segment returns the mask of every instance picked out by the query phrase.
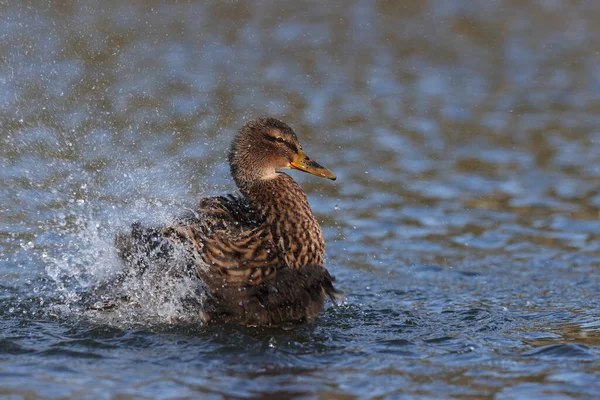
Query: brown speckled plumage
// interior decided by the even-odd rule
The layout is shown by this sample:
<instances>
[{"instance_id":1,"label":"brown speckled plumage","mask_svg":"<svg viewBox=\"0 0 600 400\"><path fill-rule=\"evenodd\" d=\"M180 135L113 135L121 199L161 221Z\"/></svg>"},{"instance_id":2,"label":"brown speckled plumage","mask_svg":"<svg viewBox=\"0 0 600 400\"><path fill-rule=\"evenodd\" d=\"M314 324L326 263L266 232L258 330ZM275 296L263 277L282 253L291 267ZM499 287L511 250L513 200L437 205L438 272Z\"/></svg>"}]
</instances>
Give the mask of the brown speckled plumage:
<instances>
[{"instance_id":1,"label":"brown speckled plumage","mask_svg":"<svg viewBox=\"0 0 600 400\"><path fill-rule=\"evenodd\" d=\"M292 129L281 121L269 117L249 122L243 126L233 142L229 157L232 175L242 195L206 198L201 200L197 212L161 230L140 228L131 235L118 236L116 242L122 256L131 263L139 258L134 253L148 249L145 241L162 242L164 248L179 245L188 249L191 261L200 258L203 262L192 262L194 271L207 287L209 297L202 314L205 321L224 321L255 325L274 325L310 319L323 309L325 294L334 297L340 294L332 286L333 279L323 265L325 243L322 231L312 212L305 193L291 177L278 171L289 168L295 168L334 180L334 175L305 155Z\"/></svg>"}]
</instances>

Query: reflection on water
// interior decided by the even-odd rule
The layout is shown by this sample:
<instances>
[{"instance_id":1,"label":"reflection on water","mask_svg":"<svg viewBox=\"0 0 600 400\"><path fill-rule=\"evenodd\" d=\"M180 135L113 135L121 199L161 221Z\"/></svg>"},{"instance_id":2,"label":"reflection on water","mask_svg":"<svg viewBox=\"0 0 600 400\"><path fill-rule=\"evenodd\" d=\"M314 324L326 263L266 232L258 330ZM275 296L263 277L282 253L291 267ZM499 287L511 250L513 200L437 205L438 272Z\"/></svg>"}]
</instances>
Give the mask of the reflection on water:
<instances>
[{"instance_id":1,"label":"reflection on water","mask_svg":"<svg viewBox=\"0 0 600 400\"><path fill-rule=\"evenodd\" d=\"M600 53L600 4L590 2L496 0L483 2L429 0L421 2L407 1L305 3L237 2L191 3L129 2L0 2L0 182L0 289L2 394L65 397L120 395L158 397L181 396L385 396L392 395L520 398L563 396L594 397L600 390L599 308L596 299L600 284ZM91 322L80 315L88 289L119 272L111 236L134 220L160 223L201 196L233 189L224 157L233 133L246 119L274 114L294 126L308 151L339 175L335 185L294 173L308 193L328 240L328 264L348 298L339 310L329 309L314 323L290 331L169 325L169 310L160 310L158 322L135 315L120 315L116 324Z\"/></svg>"}]
</instances>

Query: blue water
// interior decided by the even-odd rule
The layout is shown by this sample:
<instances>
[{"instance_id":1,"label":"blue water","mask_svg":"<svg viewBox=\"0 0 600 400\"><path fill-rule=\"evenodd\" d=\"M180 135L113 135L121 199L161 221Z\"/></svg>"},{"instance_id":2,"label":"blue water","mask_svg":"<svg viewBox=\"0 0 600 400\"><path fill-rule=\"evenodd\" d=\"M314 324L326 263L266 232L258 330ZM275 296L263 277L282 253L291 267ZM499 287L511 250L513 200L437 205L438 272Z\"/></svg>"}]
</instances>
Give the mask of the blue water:
<instances>
[{"instance_id":1,"label":"blue water","mask_svg":"<svg viewBox=\"0 0 600 400\"><path fill-rule=\"evenodd\" d=\"M600 82L600 2L506 1L433 1L293 3L249 2L182 3L138 2L0 2L0 397L15 398L499 398L597 398L600 392ZM246 120L264 115L277 116L295 128L306 152L338 175L336 183L292 172L306 191L327 237L327 265L347 297L336 307L329 307L315 321L289 329L206 326L181 322L180 287L153 286L141 281L128 289L145 300L143 305L99 314L88 309L90 293L122 269L112 243L114 234L134 221L162 224L203 196L235 190L225 160L231 137Z\"/></svg>"}]
</instances>

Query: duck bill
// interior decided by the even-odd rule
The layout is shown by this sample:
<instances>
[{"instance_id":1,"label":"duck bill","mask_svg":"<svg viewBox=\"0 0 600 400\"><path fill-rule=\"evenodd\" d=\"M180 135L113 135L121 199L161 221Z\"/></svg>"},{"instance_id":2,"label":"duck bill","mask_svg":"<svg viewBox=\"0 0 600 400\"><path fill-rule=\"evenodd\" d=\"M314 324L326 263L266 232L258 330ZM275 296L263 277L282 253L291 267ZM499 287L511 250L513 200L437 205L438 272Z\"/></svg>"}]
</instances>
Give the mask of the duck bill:
<instances>
[{"instance_id":1,"label":"duck bill","mask_svg":"<svg viewBox=\"0 0 600 400\"><path fill-rule=\"evenodd\" d=\"M297 156L290 164L291 168L303 171L317 176L326 178L332 180L336 180L336 175L327 169L316 162L312 160L301 150Z\"/></svg>"}]
</instances>

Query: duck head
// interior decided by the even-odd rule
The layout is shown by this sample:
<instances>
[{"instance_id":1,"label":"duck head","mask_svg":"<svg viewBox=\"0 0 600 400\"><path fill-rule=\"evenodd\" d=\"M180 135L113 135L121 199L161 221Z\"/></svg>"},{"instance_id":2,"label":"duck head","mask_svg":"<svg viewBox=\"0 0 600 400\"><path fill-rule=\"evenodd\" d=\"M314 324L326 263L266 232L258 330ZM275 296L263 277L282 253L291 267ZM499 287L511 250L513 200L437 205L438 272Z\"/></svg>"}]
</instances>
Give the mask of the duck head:
<instances>
[{"instance_id":1,"label":"duck head","mask_svg":"<svg viewBox=\"0 0 600 400\"><path fill-rule=\"evenodd\" d=\"M232 175L237 184L268 180L277 177L278 171L289 169L297 169L324 178L335 180L336 176L330 171L313 160L303 151L295 133L287 124L274 118L261 118L247 123L241 128L233 141L229 155L229 160Z\"/></svg>"}]
</instances>

